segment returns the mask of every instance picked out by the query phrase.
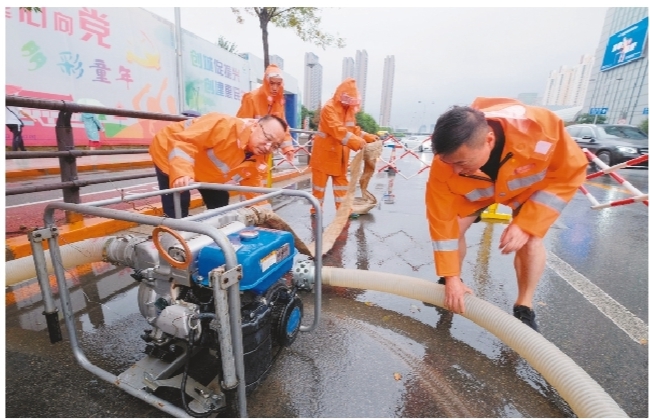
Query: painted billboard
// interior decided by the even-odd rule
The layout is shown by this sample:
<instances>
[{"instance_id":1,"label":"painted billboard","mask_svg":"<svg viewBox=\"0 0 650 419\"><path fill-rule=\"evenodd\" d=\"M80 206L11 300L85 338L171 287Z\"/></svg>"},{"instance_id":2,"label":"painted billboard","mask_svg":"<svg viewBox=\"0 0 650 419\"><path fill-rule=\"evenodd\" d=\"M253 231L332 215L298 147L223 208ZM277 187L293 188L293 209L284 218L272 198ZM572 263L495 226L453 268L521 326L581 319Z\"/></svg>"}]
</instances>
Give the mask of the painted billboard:
<instances>
[{"instance_id":1,"label":"painted billboard","mask_svg":"<svg viewBox=\"0 0 650 419\"><path fill-rule=\"evenodd\" d=\"M605 50L603 60L600 71L605 71L628 63L634 60L641 58L646 40L648 27L648 16L644 19L616 33L610 37Z\"/></svg>"},{"instance_id":2,"label":"painted billboard","mask_svg":"<svg viewBox=\"0 0 650 419\"><path fill-rule=\"evenodd\" d=\"M40 12L30 12L11 7L5 9L6 31L6 93L39 98L68 100L83 104L90 104L152 112L177 113L177 80L175 67L173 25L146 10L138 8L106 8L84 7L57 8L43 7ZM154 133L164 125L165 121L148 121L112 116L98 115L105 129L105 144L148 144ZM37 120L33 126L26 126L23 133L26 145L55 145L54 131L58 111L26 109ZM79 113L73 116L75 145L86 145L87 141Z\"/></svg>"},{"instance_id":3,"label":"painted billboard","mask_svg":"<svg viewBox=\"0 0 650 419\"><path fill-rule=\"evenodd\" d=\"M40 12L30 12L9 6L5 9L6 31L6 93L37 98L73 101L78 103L143 111L176 114L188 109L196 110L202 113L216 111L234 115L238 110L243 93L250 90L250 73L248 61L184 30L182 34L183 54L183 89L185 104L180 106L173 23L141 8L43 7ZM145 120L108 115L98 115L105 130L101 139L104 145L149 145L154 134L169 122ZM56 146L54 129L59 111L25 109L37 122L27 121L23 133L26 146ZM88 142L80 114L75 114L72 121L75 146L86 146ZM12 134L5 128L6 147L11 145Z\"/></svg>"},{"instance_id":4,"label":"painted billboard","mask_svg":"<svg viewBox=\"0 0 650 419\"><path fill-rule=\"evenodd\" d=\"M248 62L243 58L227 51L183 29L182 35L183 51L183 71L185 108L196 110L202 113L217 111L232 115L236 114L241 103L241 98L244 93L250 90L250 79Z\"/></svg>"}]
</instances>

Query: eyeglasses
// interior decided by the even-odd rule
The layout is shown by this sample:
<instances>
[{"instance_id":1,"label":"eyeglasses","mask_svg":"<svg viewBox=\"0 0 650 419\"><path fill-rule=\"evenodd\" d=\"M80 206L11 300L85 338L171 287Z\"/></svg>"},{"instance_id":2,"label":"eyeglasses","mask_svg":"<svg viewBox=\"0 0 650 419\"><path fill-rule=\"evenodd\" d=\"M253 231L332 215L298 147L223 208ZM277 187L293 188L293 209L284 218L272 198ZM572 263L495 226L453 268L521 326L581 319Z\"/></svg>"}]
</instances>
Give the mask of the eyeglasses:
<instances>
[{"instance_id":1,"label":"eyeglasses","mask_svg":"<svg viewBox=\"0 0 650 419\"><path fill-rule=\"evenodd\" d=\"M274 138L267 134L264 129L262 124L258 124L266 140L266 145L269 149L271 151L276 151L280 148L280 144L276 143Z\"/></svg>"}]
</instances>

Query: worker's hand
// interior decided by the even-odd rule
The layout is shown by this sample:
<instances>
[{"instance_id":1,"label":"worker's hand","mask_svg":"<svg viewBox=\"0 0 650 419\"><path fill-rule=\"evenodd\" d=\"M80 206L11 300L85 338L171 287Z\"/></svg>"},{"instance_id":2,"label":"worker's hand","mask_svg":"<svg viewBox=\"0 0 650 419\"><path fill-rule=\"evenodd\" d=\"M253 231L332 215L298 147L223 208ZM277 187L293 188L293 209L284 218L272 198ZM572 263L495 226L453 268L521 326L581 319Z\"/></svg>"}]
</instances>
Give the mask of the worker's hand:
<instances>
[{"instance_id":1,"label":"worker's hand","mask_svg":"<svg viewBox=\"0 0 650 419\"><path fill-rule=\"evenodd\" d=\"M463 314L465 310L464 300L465 294L473 294L473 291L462 282L459 276L450 276L445 278L445 290L444 307L452 312Z\"/></svg>"},{"instance_id":2,"label":"worker's hand","mask_svg":"<svg viewBox=\"0 0 650 419\"><path fill-rule=\"evenodd\" d=\"M500 239L499 250L500 248L503 254L509 254L517 251L523 247L527 243L531 236L527 233L522 230L515 224L511 223L503 232Z\"/></svg>"},{"instance_id":3,"label":"worker's hand","mask_svg":"<svg viewBox=\"0 0 650 419\"><path fill-rule=\"evenodd\" d=\"M173 188L187 186L195 180L193 178L189 176L183 176L178 178L173 182L172 186Z\"/></svg>"},{"instance_id":4,"label":"worker's hand","mask_svg":"<svg viewBox=\"0 0 650 419\"><path fill-rule=\"evenodd\" d=\"M370 135L366 138L366 142L368 143L372 143L379 140L379 137L376 135Z\"/></svg>"},{"instance_id":5,"label":"worker's hand","mask_svg":"<svg viewBox=\"0 0 650 419\"><path fill-rule=\"evenodd\" d=\"M285 159L290 162L293 162L294 155L295 151L293 150L289 150L284 153L284 155Z\"/></svg>"},{"instance_id":6,"label":"worker's hand","mask_svg":"<svg viewBox=\"0 0 650 419\"><path fill-rule=\"evenodd\" d=\"M363 140L362 140L358 137L354 137L350 138L347 144L347 146L351 149L355 151L358 151L362 149L367 143Z\"/></svg>"}]
</instances>

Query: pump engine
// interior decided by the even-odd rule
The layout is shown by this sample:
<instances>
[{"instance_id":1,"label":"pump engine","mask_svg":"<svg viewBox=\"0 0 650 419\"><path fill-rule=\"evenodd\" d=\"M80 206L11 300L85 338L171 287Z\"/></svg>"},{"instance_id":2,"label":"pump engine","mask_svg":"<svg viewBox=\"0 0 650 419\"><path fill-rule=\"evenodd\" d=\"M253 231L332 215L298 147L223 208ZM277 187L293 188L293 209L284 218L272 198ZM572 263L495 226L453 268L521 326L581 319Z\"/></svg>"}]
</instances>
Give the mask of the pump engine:
<instances>
[{"instance_id":1,"label":"pump engine","mask_svg":"<svg viewBox=\"0 0 650 419\"><path fill-rule=\"evenodd\" d=\"M133 277L140 282L138 294L139 311L151 327L143 331L144 351L148 356L138 367L143 370L122 378L136 382L141 379L150 391L160 386L180 387L184 408L193 416L213 413L228 406L228 388L224 388L224 371L219 366L211 385L202 385L188 376L188 365L194 355L202 351L220 359L232 356L230 331L223 320L231 309L226 302L224 290L234 282L239 282L239 297L246 391L249 395L269 373L274 353L283 347L291 345L297 337L303 316L303 304L298 295L298 289L310 289L311 285L306 281L293 281L292 269L296 263L305 263L297 258L293 235L289 232L245 225L236 212L221 215L208 221L225 234L234 250L239 264L236 268L226 272L224 250L211 238L204 235L177 232L158 226L149 237L125 236L112 241L106 248L107 260L134 268ZM185 367L182 375L177 373L175 381L170 379L181 367ZM194 398L189 404L185 399L188 394Z\"/></svg>"}]
</instances>

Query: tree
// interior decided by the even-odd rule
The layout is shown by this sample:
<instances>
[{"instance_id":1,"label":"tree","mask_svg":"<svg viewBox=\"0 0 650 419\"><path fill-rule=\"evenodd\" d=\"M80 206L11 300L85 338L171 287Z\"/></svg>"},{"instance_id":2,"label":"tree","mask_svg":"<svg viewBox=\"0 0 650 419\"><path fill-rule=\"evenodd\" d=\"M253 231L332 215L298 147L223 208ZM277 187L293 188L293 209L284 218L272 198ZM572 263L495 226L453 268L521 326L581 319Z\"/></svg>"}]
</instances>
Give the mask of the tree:
<instances>
[{"instance_id":1,"label":"tree","mask_svg":"<svg viewBox=\"0 0 650 419\"><path fill-rule=\"evenodd\" d=\"M40 7L20 7L19 9L25 10L26 11L39 13L42 12Z\"/></svg>"},{"instance_id":2,"label":"tree","mask_svg":"<svg viewBox=\"0 0 650 419\"><path fill-rule=\"evenodd\" d=\"M648 134L648 119L646 118L645 120L641 122L638 126L640 130L647 134Z\"/></svg>"},{"instance_id":3,"label":"tree","mask_svg":"<svg viewBox=\"0 0 650 419\"><path fill-rule=\"evenodd\" d=\"M320 117L320 108L313 111L308 110L303 104L301 107L301 128L303 122L306 117L309 118L309 123L308 130L317 131Z\"/></svg>"},{"instance_id":4,"label":"tree","mask_svg":"<svg viewBox=\"0 0 650 419\"><path fill-rule=\"evenodd\" d=\"M341 38L337 38L329 34L322 31L319 27L322 18L316 14L320 12L320 8L306 7L290 7L286 8L276 7L245 7L244 9L248 14L258 17L262 34L264 62L264 69L270 64L269 55L268 32L268 24L271 23L280 28L289 28L294 30L299 38L306 42L311 42L325 49L326 46L334 45L338 48L345 48L345 41ZM240 8L230 8L237 17L237 23L244 23Z\"/></svg>"},{"instance_id":5,"label":"tree","mask_svg":"<svg viewBox=\"0 0 650 419\"><path fill-rule=\"evenodd\" d=\"M597 124L601 124L605 123L606 119L606 115L598 115L596 116L591 114L585 113L578 115L577 119L576 117L575 123L584 123L593 124L595 118Z\"/></svg>"},{"instance_id":6,"label":"tree","mask_svg":"<svg viewBox=\"0 0 650 419\"><path fill-rule=\"evenodd\" d=\"M226 40L223 36L219 36L219 38L217 44L220 47L231 53L237 54L237 45L234 43Z\"/></svg>"},{"instance_id":7,"label":"tree","mask_svg":"<svg viewBox=\"0 0 650 419\"><path fill-rule=\"evenodd\" d=\"M360 111L355 115L356 119L357 125L359 125L363 131L374 134L379 130L379 126L372 116L362 111Z\"/></svg>"}]
</instances>

